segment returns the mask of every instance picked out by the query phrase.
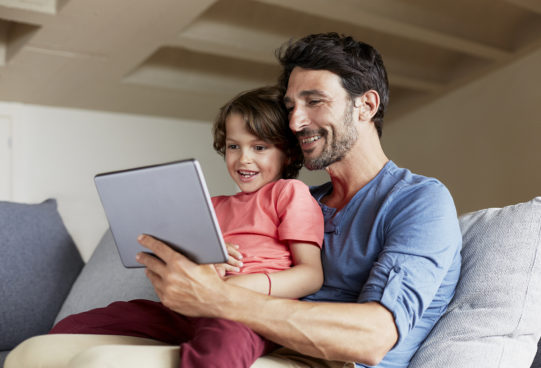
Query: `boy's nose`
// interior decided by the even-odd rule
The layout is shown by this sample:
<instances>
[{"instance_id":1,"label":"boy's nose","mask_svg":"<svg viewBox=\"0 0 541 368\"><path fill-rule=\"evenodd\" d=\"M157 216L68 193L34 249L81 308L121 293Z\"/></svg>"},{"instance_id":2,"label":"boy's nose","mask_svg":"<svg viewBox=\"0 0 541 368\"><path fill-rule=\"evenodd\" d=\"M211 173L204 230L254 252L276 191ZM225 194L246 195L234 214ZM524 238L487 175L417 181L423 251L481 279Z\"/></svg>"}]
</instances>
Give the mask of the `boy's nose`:
<instances>
[{"instance_id":1,"label":"boy's nose","mask_svg":"<svg viewBox=\"0 0 541 368\"><path fill-rule=\"evenodd\" d=\"M251 162L251 156L249 152L245 150L243 150L241 151L240 162L243 163L247 163Z\"/></svg>"}]
</instances>

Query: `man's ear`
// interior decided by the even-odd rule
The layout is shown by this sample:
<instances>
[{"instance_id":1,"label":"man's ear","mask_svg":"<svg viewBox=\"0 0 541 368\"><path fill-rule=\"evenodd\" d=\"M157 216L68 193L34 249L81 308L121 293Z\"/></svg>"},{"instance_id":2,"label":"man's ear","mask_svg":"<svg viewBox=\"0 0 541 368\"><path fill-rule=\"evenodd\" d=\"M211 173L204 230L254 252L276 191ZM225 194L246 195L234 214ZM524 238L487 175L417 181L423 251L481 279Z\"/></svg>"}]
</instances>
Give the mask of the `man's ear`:
<instances>
[{"instance_id":1,"label":"man's ear","mask_svg":"<svg viewBox=\"0 0 541 368\"><path fill-rule=\"evenodd\" d=\"M362 95L355 98L354 101L354 106L357 110L359 119L363 121L371 121L377 112L379 107L380 102L380 98L378 93L374 90L369 90Z\"/></svg>"}]
</instances>

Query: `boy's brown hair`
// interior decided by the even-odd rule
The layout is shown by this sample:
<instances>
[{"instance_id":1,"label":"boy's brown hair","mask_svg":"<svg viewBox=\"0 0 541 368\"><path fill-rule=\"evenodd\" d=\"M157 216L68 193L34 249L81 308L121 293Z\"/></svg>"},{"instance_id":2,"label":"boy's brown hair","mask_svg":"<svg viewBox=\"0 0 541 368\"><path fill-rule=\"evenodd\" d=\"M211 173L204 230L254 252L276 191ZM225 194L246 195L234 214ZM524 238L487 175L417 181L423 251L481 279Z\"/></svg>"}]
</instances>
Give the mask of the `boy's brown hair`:
<instances>
[{"instance_id":1,"label":"boy's brown hair","mask_svg":"<svg viewBox=\"0 0 541 368\"><path fill-rule=\"evenodd\" d=\"M265 141L274 145L286 155L286 162L283 168L281 178L286 179L296 178L303 164L303 156L297 139L289 127L288 114L283 103L283 93L278 87L270 86L247 91L239 94L221 108L214 123L213 130L214 141L213 148L224 157L226 148L226 119L231 114L236 113L243 117L248 132Z\"/></svg>"}]
</instances>

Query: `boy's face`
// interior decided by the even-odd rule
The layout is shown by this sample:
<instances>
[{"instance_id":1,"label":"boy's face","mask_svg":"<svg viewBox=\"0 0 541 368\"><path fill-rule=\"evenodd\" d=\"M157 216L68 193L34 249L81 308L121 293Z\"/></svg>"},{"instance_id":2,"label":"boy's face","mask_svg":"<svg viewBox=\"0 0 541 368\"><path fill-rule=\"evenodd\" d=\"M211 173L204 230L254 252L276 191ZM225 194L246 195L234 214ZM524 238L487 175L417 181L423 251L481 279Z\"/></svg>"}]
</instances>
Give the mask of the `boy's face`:
<instances>
[{"instance_id":1,"label":"boy's face","mask_svg":"<svg viewBox=\"0 0 541 368\"><path fill-rule=\"evenodd\" d=\"M230 175L241 190L247 193L254 192L269 183L280 179L286 159L285 154L273 144L267 142L248 132L243 118L240 114L232 113L226 118L226 142L225 159L227 168Z\"/></svg>"}]
</instances>

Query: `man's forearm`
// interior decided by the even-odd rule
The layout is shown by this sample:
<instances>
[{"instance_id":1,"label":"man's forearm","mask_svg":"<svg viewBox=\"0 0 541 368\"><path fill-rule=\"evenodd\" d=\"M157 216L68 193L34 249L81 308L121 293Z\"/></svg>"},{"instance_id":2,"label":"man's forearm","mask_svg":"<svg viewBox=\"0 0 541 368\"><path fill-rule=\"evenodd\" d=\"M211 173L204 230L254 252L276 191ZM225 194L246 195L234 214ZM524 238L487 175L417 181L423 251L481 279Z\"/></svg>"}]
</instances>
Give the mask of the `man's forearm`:
<instances>
[{"instance_id":1,"label":"man's forearm","mask_svg":"<svg viewBox=\"0 0 541 368\"><path fill-rule=\"evenodd\" d=\"M398 335L391 313L378 303L316 303L266 297L237 287L230 287L228 291L227 300L220 306L218 316L242 322L260 334L271 340L304 354L331 360L354 361L370 365L376 365L396 343Z\"/></svg>"},{"instance_id":2,"label":"man's forearm","mask_svg":"<svg viewBox=\"0 0 541 368\"><path fill-rule=\"evenodd\" d=\"M146 272L164 306L187 316L218 317L239 321L271 340L305 354L332 360L354 361L370 365L376 365L394 345L399 337L392 314L378 303L315 303L269 297L244 288L226 283L220 278L213 265L197 265L165 244L149 236L139 236L139 243L158 255L158 258L140 252L137 257L138 262L147 267Z\"/></svg>"}]
</instances>

